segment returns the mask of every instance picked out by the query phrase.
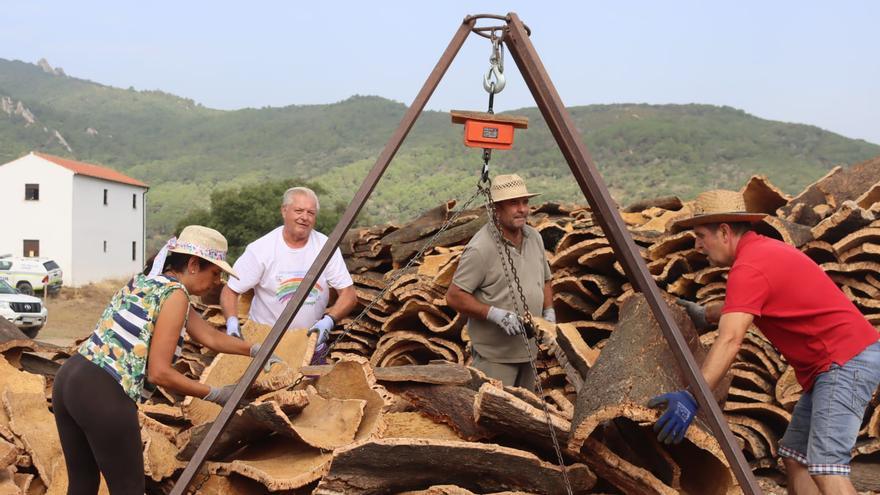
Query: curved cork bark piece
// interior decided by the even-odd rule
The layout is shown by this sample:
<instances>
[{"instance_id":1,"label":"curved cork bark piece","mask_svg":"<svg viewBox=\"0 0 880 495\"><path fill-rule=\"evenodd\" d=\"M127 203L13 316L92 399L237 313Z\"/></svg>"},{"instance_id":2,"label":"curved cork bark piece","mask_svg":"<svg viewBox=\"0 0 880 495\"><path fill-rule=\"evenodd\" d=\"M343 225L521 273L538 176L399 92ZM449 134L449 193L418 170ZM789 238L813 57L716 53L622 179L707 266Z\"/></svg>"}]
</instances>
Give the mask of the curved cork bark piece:
<instances>
[{"instance_id":1,"label":"curved cork bark piece","mask_svg":"<svg viewBox=\"0 0 880 495\"><path fill-rule=\"evenodd\" d=\"M541 460L529 452L490 444L424 439L395 439L377 440L337 450L330 470L313 493L321 495L384 493L396 493L431 485L452 484L479 493L515 490L538 494L555 494L564 492L564 483L559 467ZM584 493L595 485L596 477L585 464L574 464L566 468L574 493Z\"/></svg>"},{"instance_id":2,"label":"curved cork bark piece","mask_svg":"<svg viewBox=\"0 0 880 495\"><path fill-rule=\"evenodd\" d=\"M342 361L335 364L332 371L320 377L315 384L318 394L325 398L365 400L364 414L354 440L361 441L380 436L386 427L382 418L382 410L393 402L391 396L382 386L378 384L369 363L364 358L353 358L348 361Z\"/></svg>"},{"instance_id":3,"label":"curved cork bark piece","mask_svg":"<svg viewBox=\"0 0 880 495\"><path fill-rule=\"evenodd\" d=\"M454 430L447 425L435 422L418 412L396 412L394 413L385 413L383 416L388 427L383 434L382 438L420 438L446 440L458 441L462 440L455 432Z\"/></svg>"},{"instance_id":4,"label":"curved cork bark piece","mask_svg":"<svg viewBox=\"0 0 880 495\"><path fill-rule=\"evenodd\" d=\"M328 471L333 455L281 437L275 437L262 442L253 443L237 454L235 460L221 463L215 462L208 463L208 469L210 473L227 476L235 473L263 484L267 491L293 490L309 484L321 478Z\"/></svg>"},{"instance_id":5,"label":"curved cork bark piece","mask_svg":"<svg viewBox=\"0 0 880 495\"><path fill-rule=\"evenodd\" d=\"M594 430L603 422L623 417L638 423L654 423L659 417L661 411L645 406L650 399L660 394L685 388L686 382L677 367L671 351L643 295L637 294L624 300L618 325L607 341L598 359L591 369L578 395L568 446L571 450L580 451ZM723 473L723 477L713 480L714 486L729 485L733 477L726 468L727 462L719 446L700 416L685 435L691 443L710 455L692 456L699 465L682 466L682 471ZM669 307L698 364L704 359L706 352L687 314L674 303ZM715 393L719 395L725 394L728 384L723 384ZM710 493L709 485L704 488Z\"/></svg>"},{"instance_id":6,"label":"curved cork bark piece","mask_svg":"<svg viewBox=\"0 0 880 495\"><path fill-rule=\"evenodd\" d=\"M474 412L475 391L465 386L441 385L433 385L414 383L396 383L388 385L390 390L407 400L415 409L435 422L447 425L462 439L470 441L478 441L491 438L493 434L476 423Z\"/></svg>"},{"instance_id":7,"label":"curved cork bark piece","mask_svg":"<svg viewBox=\"0 0 880 495\"><path fill-rule=\"evenodd\" d=\"M38 393L18 393L7 389L3 395L4 408L10 419L9 427L21 441L25 449L30 455L33 465L48 488L48 493L66 493L68 482L66 467L53 415L49 412L45 397L42 390Z\"/></svg>"},{"instance_id":8,"label":"curved cork bark piece","mask_svg":"<svg viewBox=\"0 0 880 495\"><path fill-rule=\"evenodd\" d=\"M370 361L371 365L378 367L387 367L412 363L424 364L437 359L460 364L464 364L464 354L460 346L452 341L436 337L429 337L416 332L400 330L385 334L379 341ZM405 361L401 361L401 356L410 356Z\"/></svg>"},{"instance_id":9,"label":"curved cork bark piece","mask_svg":"<svg viewBox=\"0 0 880 495\"><path fill-rule=\"evenodd\" d=\"M309 336L301 329L287 331L273 352L285 362L272 365L269 373L261 372L250 395L262 395L268 392L291 384L301 367L309 364L314 350L316 335ZM218 387L237 382L252 361L252 357L226 354L219 354L203 372L199 381L205 384ZM213 421L222 409L219 405L193 397L186 397L181 407L187 419L195 426ZM249 342L263 342L271 330L271 326L258 324L248 321L242 329L243 337Z\"/></svg>"},{"instance_id":10,"label":"curved cork bark piece","mask_svg":"<svg viewBox=\"0 0 880 495\"><path fill-rule=\"evenodd\" d=\"M791 198L790 196L772 184L766 176L762 175L756 175L751 177L742 190L743 199L748 212L763 213L770 215L774 215L777 210L787 204Z\"/></svg>"}]
</instances>

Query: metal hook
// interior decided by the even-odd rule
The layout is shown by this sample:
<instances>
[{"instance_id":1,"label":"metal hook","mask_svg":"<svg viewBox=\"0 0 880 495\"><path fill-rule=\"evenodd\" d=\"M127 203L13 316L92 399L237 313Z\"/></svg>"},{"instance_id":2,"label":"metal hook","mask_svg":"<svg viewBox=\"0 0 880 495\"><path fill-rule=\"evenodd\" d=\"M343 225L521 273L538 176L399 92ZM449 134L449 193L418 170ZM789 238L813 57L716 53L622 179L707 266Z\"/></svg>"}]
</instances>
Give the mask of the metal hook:
<instances>
[{"instance_id":1,"label":"metal hook","mask_svg":"<svg viewBox=\"0 0 880 495\"><path fill-rule=\"evenodd\" d=\"M491 94L496 94L501 92L504 88L506 84L506 80L500 68L496 65L492 65L486 74L483 79L483 86L486 91ZM491 80L494 75L495 81Z\"/></svg>"}]
</instances>

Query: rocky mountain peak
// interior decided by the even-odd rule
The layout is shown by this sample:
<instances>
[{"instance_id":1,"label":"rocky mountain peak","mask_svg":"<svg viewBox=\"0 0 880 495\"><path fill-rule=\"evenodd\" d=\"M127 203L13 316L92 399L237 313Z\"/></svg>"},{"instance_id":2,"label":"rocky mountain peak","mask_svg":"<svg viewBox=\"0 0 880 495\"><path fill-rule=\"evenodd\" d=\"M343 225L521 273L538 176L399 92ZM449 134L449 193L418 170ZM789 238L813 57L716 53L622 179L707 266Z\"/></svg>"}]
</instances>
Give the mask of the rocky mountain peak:
<instances>
[{"instance_id":1,"label":"rocky mountain peak","mask_svg":"<svg viewBox=\"0 0 880 495\"><path fill-rule=\"evenodd\" d=\"M41 58L36 65L42 69L45 72L49 74L64 77L66 77L66 73L64 71L61 67L55 68L52 67L45 58Z\"/></svg>"}]
</instances>

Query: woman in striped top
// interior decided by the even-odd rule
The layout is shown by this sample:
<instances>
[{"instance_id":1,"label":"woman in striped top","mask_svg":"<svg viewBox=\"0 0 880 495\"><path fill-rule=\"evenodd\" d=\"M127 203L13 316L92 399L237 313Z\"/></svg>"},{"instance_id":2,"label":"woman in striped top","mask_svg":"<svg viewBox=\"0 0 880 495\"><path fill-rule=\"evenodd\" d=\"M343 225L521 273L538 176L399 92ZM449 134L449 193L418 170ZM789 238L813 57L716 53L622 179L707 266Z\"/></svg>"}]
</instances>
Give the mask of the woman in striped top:
<instances>
[{"instance_id":1,"label":"woman in striped top","mask_svg":"<svg viewBox=\"0 0 880 495\"><path fill-rule=\"evenodd\" d=\"M112 494L143 494L145 486L141 438L136 403L147 401L157 386L180 394L197 397L223 405L229 398L235 385L212 387L187 378L172 366L180 355L185 331L193 340L216 352L254 356L261 347L217 331L190 306L189 295L201 295L215 288L223 271L236 276L226 260L227 241L218 231L200 226L187 226L178 238L172 238L154 259L150 267L134 277L114 295L89 338L84 341L76 354L66 361L56 376L53 388L53 408L69 476L68 494L96 494L102 473ZM274 354L267 365L280 361Z\"/></svg>"}]
</instances>

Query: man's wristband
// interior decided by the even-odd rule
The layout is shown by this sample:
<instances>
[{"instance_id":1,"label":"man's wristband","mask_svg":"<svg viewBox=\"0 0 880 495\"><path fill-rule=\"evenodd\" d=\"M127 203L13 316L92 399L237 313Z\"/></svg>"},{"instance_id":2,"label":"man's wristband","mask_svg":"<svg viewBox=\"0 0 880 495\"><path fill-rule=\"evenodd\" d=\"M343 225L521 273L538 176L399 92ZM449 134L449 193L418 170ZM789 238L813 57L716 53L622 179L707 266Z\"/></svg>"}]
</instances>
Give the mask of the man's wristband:
<instances>
[{"instance_id":1,"label":"man's wristband","mask_svg":"<svg viewBox=\"0 0 880 495\"><path fill-rule=\"evenodd\" d=\"M329 317L333 323L334 328L335 327L337 322L336 323L336 319L328 312L329 313L325 313L324 316Z\"/></svg>"}]
</instances>

